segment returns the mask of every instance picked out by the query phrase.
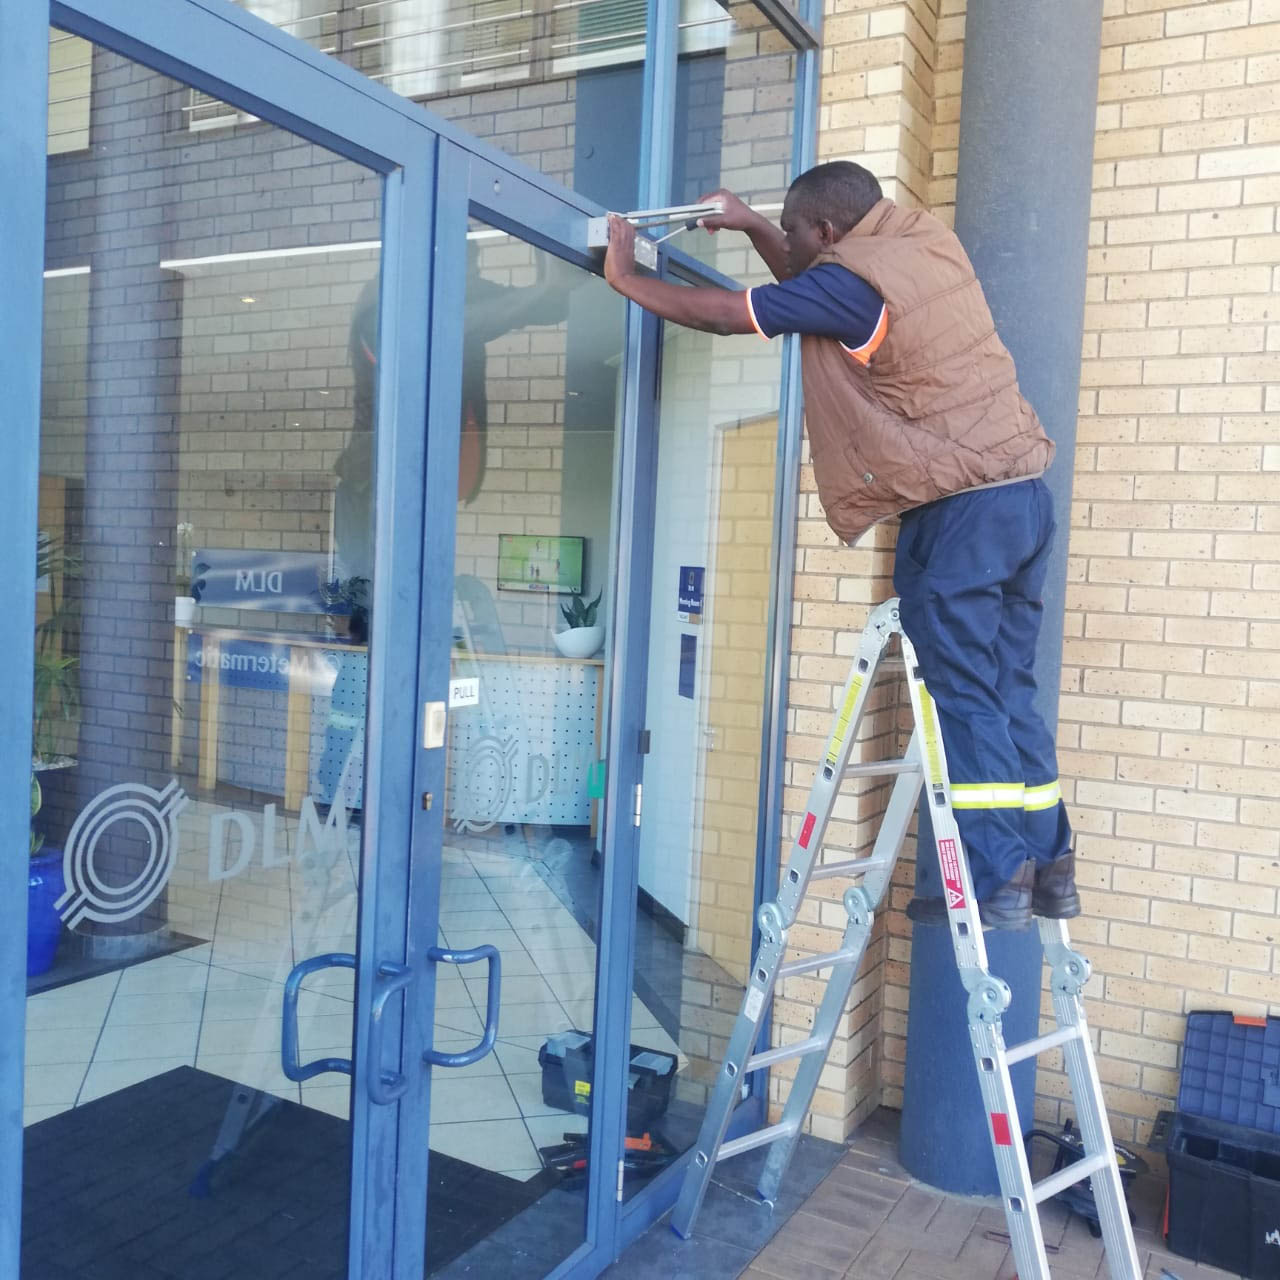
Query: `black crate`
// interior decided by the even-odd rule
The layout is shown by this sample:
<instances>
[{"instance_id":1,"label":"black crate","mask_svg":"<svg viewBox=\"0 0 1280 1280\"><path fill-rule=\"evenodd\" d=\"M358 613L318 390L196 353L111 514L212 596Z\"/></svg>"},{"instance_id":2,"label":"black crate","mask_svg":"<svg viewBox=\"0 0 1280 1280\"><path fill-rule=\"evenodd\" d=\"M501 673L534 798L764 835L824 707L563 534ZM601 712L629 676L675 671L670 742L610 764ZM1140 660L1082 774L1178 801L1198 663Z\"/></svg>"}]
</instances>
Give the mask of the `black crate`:
<instances>
[{"instance_id":1,"label":"black crate","mask_svg":"<svg viewBox=\"0 0 1280 1280\"><path fill-rule=\"evenodd\" d=\"M1165 1144L1170 1179L1166 1234L1171 1251L1253 1280L1280 1280L1280 1018L1237 1021L1229 1011L1189 1014L1176 1113L1162 1112L1152 1138L1152 1146Z\"/></svg>"},{"instance_id":2,"label":"black crate","mask_svg":"<svg viewBox=\"0 0 1280 1280\"><path fill-rule=\"evenodd\" d=\"M553 1035L540 1047L538 1056L542 1072L542 1097L546 1105L583 1115L590 1113L594 1050L593 1039L589 1033L575 1029ZM678 1064L675 1055L631 1044L628 1083L627 1129L629 1134L639 1135L666 1112Z\"/></svg>"}]
</instances>

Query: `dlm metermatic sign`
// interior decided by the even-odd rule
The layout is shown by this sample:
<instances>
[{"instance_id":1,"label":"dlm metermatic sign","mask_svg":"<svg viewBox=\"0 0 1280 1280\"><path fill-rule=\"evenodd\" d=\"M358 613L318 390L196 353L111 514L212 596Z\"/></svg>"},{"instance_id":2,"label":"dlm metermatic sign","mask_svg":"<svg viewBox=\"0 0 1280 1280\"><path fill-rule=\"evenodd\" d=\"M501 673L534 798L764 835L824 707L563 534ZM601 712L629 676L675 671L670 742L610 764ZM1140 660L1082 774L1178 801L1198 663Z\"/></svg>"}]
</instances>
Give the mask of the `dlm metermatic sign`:
<instances>
[{"instance_id":1,"label":"dlm metermatic sign","mask_svg":"<svg viewBox=\"0 0 1280 1280\"><path fill-rule=\"evenodd\" d=\"M305 552L257 551L237 549L203 549L194 554L199 581L199 601L201 605L276 611L286 613L319 613L327 611L320 591L329 571L329 557L322 553Z\"/></svg>"}]
</instances>

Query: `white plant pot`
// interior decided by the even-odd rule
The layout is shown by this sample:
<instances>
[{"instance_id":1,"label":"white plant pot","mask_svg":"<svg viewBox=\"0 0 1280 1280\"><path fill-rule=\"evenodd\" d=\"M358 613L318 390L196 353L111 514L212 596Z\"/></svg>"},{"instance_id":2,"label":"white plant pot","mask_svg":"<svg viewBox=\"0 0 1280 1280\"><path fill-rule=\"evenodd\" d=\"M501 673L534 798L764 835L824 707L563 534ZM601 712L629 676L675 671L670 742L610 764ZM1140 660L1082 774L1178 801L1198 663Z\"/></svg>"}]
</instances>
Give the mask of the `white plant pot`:
<instances>
[{"instance_id":1,"label":"white plant pot","mask_svg":"<svg viewBox=\"0 0 1280 1280\"><path fill-rule=\"evenodd\" d=\"M195 620L196 599L188 595L174 597L175 611L174 618L175 626L187 628L191 627Z\"/></svg>"},{"instance_id":2,"label":"white plant pot","mask_svg":"<svg viewBox=\"0 0 1280 1280\"><path fill-rule=\"evenodd\" d=\"M603 645L605 630L602 624L590 627L573 628L554 634L553 638L557 649L563 657L574 659L584 659L593 656Z\"/></svg>"}]
</instances>

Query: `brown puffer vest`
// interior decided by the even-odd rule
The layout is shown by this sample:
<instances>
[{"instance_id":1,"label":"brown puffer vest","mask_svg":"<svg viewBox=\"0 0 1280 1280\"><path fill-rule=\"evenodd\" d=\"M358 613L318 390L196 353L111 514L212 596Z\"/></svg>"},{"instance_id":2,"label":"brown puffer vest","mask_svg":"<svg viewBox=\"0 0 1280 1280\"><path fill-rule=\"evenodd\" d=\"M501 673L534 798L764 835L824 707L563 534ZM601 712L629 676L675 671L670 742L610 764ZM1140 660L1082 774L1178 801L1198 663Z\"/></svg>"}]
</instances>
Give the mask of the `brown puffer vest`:
<instances>
[{"instance_id":1,"label":"brown puffer vest","mask_svg":"<svg viewBox=\"0 0 1280 1280\"><path fill-rule=\"evenodd\" d=\"M879 344L854 354L834 339L806 336L801 339L805 404L815 478L829 525L844 540L851 543L872 525L906 510L961 491L1042 474L1055 451L1032 408L1019 392L1013 360L997 335L980 285L957 237L932 215L881 199L846 236L813 263L838 262L869 282L886 301L887 327Z\"/></svg>"}]
</instances>

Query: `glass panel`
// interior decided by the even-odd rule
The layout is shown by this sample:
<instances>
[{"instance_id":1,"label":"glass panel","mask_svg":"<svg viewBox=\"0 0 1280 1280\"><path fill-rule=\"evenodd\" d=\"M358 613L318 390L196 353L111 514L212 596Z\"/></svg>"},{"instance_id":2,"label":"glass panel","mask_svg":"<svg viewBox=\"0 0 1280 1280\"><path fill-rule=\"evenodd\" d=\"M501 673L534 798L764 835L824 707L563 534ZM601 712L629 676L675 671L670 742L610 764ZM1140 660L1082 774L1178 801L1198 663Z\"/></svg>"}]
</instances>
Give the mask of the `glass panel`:
<instances>
[{"instance_id":1,"label":"glass panel","mask_svg":"<svg viewBox=\"0 0 1280 1280\"><path fill-rule=\"evenodd\" d=\"M440 928L443 944L463 948L488 943L500 949L503 978L497 1050L471 1069L433 1072L427 1256L442 1276L541 1277L584 1239L585 1179L575 1166L590 1119L601 872L604 718L615 572L617 422L625 303L602 281L504 233L472 224L464 328L462 449L455 566L454 677L471 683L449 717L448 783ZM435 1045L449 1052L478 1039L485 1007L484 973L440 966ZM451 1209L437 1217L443 1189Z\"/></svg>"},{"instance_id":2,"label":"glass panel","mask_svg":"<svg viewBox=\"0 0 1280 1280\"><path fill-rule=\"evenodd\" d=\"M678 79L672 178L672 202L693 203L701 196L723 185L776 222L790 181L794 126L794 90L798 54L752 3L733 3L723 9L712 0L681 0L682 40ZM727 275L748 285L772 278L742 235L694 230L672 242ZM708 47L694 50L687 45L696 31Z\"/></svg>"},{"instance_id":3,"label":"glass panel","mask_svg":"<svg viewBox=\"0 0 1280 1280\"><path fill-rule=\"evenodd\" d=\"M649 1130L666 1153L679 1153L693 1144L712 1083L720 1067L750 968L773 527L781 347L743 336L724 338L668 325L663 353L646 722L652 747L645 765L631 1034L633 1051L675 1052L678 1070L669 1108L647 1113L639 1096L631 1109L633 1136ZM639 1171L627 1184L628 1196L644 1183Z\"/></svg>"},{"instance_id":4,"label":"glass panel","mask_svg":"<svg viewBox=\"0 0 1280 1280\"><path fill-rule=\"evenodd\" d=\"M190 89L107 50L52 33L51 104L78 83L82 114L51 111L39 510L33 807L26 1054L23 1275L32 1280L65 1275L317 1277L345 1277L350 1186L349 1076L330 1069L301 1084L281 1069L285 980L300 961L354 951L361 844L367 624L375 599L372 556L374 399L381 178L270 125L193 135L180 126ZM323 968L303 985L295 1020L301 1060L351 1059L354 1008L350 968Z\"/></svg>"},{"instance_id":5,"label":"glass panel","mask_svg":"<svg viewBox=\"0 0 1280 1280\"><path fill-rule=\"evenodd\" d=\"M448 119L542 173L615 209L631 209L637 206L643 65L646 25L646 0L358 0L236 0L241 6ZM233 125L251 118L193 92L185 106L191 129Z\"/></svg>"}]
</instances>

